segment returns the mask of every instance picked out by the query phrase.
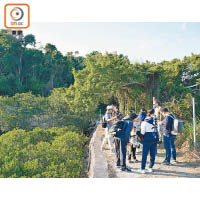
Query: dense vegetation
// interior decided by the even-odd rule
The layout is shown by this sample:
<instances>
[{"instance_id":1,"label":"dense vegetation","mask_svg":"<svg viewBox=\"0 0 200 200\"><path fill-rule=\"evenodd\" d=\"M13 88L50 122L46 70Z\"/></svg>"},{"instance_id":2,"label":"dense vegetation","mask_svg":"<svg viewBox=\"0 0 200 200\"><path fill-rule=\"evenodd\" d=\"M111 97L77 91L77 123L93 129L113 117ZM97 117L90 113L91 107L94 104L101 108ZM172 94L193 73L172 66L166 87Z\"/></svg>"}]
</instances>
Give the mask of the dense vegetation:
<instances>
[{"instance_id":1,"label":"dense vegetation","mask_svg":"<svg viewBox=\"0 0 200 200\"><path fill-rule=\"evenodd\" d=\"M32 131L27 131L20 129L15 129L5 134L0 137L0 177L36 177L34 178L44 177L48 178L52 177L57 178L61 177L64 178L85 177L87 176L86 169L87 162L86 161L86 149L85 145L88 139L75 128L73 127L68 127L64 128L53 128L45 130L40 128L37 128Z\"/></svg>"},{"instance_id":2,"label":"dense vegetation","mask_svg":"<svg viewBox=\"0 0 200 200\"><path fill-rule=\"evenodd\" d=\"M69 52L64 56L57 50L56 46L49 43L39 49L34 48L36 44L35 36L30 34L30 35L15 37L11 35L8 30L7 34L3 29L0 33L0 95L7 95L11 96L17 93L27 92L32 91L33 94L39 94L43 96L47 96L53 88L63 87L67 87L74 82L73 81L72 69L79 70L84 67L83 62L84 57L78 56L78 52Z\"/></svg>"},{"instance_id":3,"label":"dense vegetation","mask_svg":"<svg viewBox=\"0 0 200 200\"><path fill-rule=\"evenodd\" d=\"M83 132L87 134L88 127L94 116L89 113L82 112L76 113L70 111L69 107L66 102L63 96L65 89L54 89L49 97L34 96L31 92L25 93L18 93L11 97L3 96L0 97L0 121L1 131L4 132L17 128L28 130L31 130L37 127L46 128L55 127L62 127L70 125L73 125L77 127Z\"/></svg>"},{"instance_id":4,"label":"dense vegetation","mask_svg":"<svg viewBox=\"0 0 200 200\"><path fill-rule=\"evenodd\" d=\"M80 71L74 71L75 83L71 85L67 91L67 98L71 109L75 111L79 111L83 110L92 111L96 109L100 102L108 103L111 101L117 101L121 110L125 115L134 104L134 99L138 99L138 108L144 107L152 107L152 98L153 96L160 100L164 104L175 110L177 115L184 119L191 117L191 99L192 95L198 97L198 93L192 94L192 90L186 87L200 82L200 72L199 74L200 66L200 55L193 55L189 57L186 57L182 60L175 59L171 61L164 61L161 63L151 63L147 61L141 64L137 63L131 64L128 58L122 55L118 55L113 53L105 53L103 56L100 52L93 55L86 55L85 62L86 67ZM199 101L197 105L199 108Z\"/></svg>"},{"instance_id":5,"label":"dense vegetation","mask_svg":"<svg viewBox=\"0 0 200 200\"><path fill-rule=\"evenodd\" d=\"M69 52L64 55L58 51L55 45L47 43L44 47L36 48L37 43L34 35L18 36L12 36L9 31L1 30L0 33L0 125L1 131L5 133L0 138L0 177L84 177L86 169L85 166L86 149L85 147L87 139L82 133L88 136L90 124L94 122L100 112L105 112L105 105L112 103L119 105L120 110L124 115L128 114L130 108L134 106L135 99L137 103L137 112L141 107L152 108L152 97L156 97L163 105L167 107L177 116L184 120L184 133L177 139L181 144L188 140L192 146L192 96L196 97L197 120L200 120L200 103L199 99L200 75L200 54L193 54L182 59L174 59L171 61L164 61L160 63L155 63L147 61L143 63L131 63L127 56L120 54L107 52L103 54L97 51L94 51L84 57L78 55L78 52ZM187 87L196 84L192 89Z\"/></svg>"}]
</instances>

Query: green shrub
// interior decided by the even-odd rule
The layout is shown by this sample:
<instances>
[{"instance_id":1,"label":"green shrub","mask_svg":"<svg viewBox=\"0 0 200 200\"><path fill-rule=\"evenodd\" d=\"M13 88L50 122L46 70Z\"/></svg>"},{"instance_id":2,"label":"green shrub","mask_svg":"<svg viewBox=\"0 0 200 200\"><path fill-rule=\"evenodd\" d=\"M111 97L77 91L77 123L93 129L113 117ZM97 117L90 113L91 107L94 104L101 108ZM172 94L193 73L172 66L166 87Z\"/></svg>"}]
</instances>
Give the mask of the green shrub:
<instances>
[{"instance_id":1,"label":"green shrub","mask_svg":"<svg viewBox=\"0 0 200 200\"><path fill-rule=\"evenodd\" d=\"M32 131L27 132L20 129L16 129L5 134L0 137L0 177L34 177L57 178L61 177L65 178L68 177L72 178L79 177L86 177L86 158L87 154L86 145L88 138L78 131L75 127L58 128L55 127L47 130L37 128Z\"/></svg>"},{"instance_id":2,"label":"green shrub","mask_svg":"<svg viewBox=\"0 0 200 200\"><path fill-rule=\"evenodd\" d=\"M66 88L54 88L51 93L51 95L47 98L48 100L48 123L52 124L54 126L58 127L69 126L73 125L73 126L77 127L83 131L89 127L89 122L90 124L91 119L94 119L94 113L85 112L81 112L75 113L70 110L66 96Z\"/></svg>"},{"instance_id":3,"label":"green shrub","mask_svg":"<svg viewBox=\"0 0 200 200\"><path fill-rule=\"evenodd\" d=\"M194 144L194 138L193 127L193 123L191 122L185 122L183 125L183 133L177 136L176 143L178 147L182 147L180 146L186 141L190 142L189 143L190 148L192 149ZM197 141L198 141L199 141L200 127L200 123L198 120L197 122L197 129L196 127L197 133L197 139L196 137ZM198 146L198 142L197 143Z\"/></svg>"},{"instance_id":4,"label":"green shrub","mask_svg":"<svg viewBox=\"0 0 200 200\"><path fill-rule=\"evenodd\" d=\"M30 130L40 125L43 121L41 118L45 113L48 108L47 100L43 97L33 95L31 92L26 93L16 94L12 97L3 96L0 96L0 127L2 131L6 131L11 130L15 128L25 129L26 130Z\"/></svg>"},{"instance_id":5,"label":"green shrub","mask_svg":"<svg viewBox=\"0 0 200 200\"><path fill-rule=\"evenodd\" d=\"M0 96L0 127L1 131L7 131L11 130L15 128L22 129L29 131L37 127L45 128L45 129L56 126L57 127L74 126L79 128L80 130L85 131L89 126L90 121L94 118L94 113L74 113L70 111L68 106L64 97L64 89L58 88L53 90L52 94L48 97L42 97L33 95L31 92L27 93L15 94L15 96L11 97L4 96Z\"/></svg>"},{"instance_id":6,"label":"green shrub","mask_svg":"<svg viewBox=\"0 0 200 200\"><path fill-rule=\"evenodd\" d=\"M185 94L187 95L183 96L180 98L179 99L174 97L172 101L170 102L166 102L162 104L162 107L167 107L170 111L171 112L181 119L187 121L192 121L193 112L192 103L192 95L190 94Z\"/></svg>"}]
</instances>

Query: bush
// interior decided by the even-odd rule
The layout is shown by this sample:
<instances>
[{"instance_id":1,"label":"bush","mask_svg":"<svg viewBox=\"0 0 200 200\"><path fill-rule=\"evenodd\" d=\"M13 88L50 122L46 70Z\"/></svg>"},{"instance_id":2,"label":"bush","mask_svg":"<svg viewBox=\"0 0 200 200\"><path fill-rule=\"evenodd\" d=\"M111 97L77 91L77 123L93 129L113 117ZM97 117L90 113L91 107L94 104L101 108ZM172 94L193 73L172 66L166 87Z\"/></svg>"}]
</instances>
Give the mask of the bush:
<instances>
[{"instance_id":1,"label":"bush","mask_svg":"<svg viewBox=\"0 0 200 200\"><path fill-rule=\"evenodd\" d=\"M193 123L189 122L185 122L183 126L183 133L177 136L176 143L179 148L180 148L185 141L188 141L189 143L190 148L192 149L194 144L193 129ZM200 127L200 123L198 120L197 125L197 130L196 128L197 134L197 138L195 139L198 139L196 140L199 141ZM198 142L197 143L197 148L199 144L198 143Z\"/></svg>"},{"instance_id":2,"label":"bush","mask_svg":"<svg viewBox=\"0 0 200 200\"><path fill-rule=\"evenodd\" d=\"M0 122L1 130L4 131L13 130L11 129L18 128L28 130L30 130L38 126L42 123L41 117L45 112L48 108L47 100L43 97L38 96L38 97L34 95L31 92L27 93L15 94L15 96L11 97L4 96L0 96Z\"/></svg>"},{"instance_id":3,"label":"bush","mask_svg":"<svg viewBox=\"0 0 200 200\"><path fill-rule=\"evenodd\" d=\"M15 128L22 129L29 131L37 127L45 128L45 129L56 126L56 127L75 126L79 128L80 130L85 131L89 126L90 122L94 117L94 113L74 113L70 111L65 99L64 94L65 89L58 88L53 90L52 94L48 98L33 95L31 92L27 93L15 94L15 96L11 97L4 96L0 96L0 127L1 131L6 132Z\"/></svg>"},{"instance_id":4,"label":"bush","mask_svg":"<svg viewBox=\"0 0 200 200\"><path fill-rule=\"evenodd\" d=\"M21 129L16 129L5 134L0 137L0 177L33 177L58 178L60 177L65 178L86 177L87 173L86 172L86 158L87 154L86 145L88 138L81 133L76 128L71 126L71 127L60 128L56 128L56 127L46 130L39 128L37 128L32 131L27 132Z\"/></svg>"},{"instance_id":5,"label":"bush","mask_svg":"<svg viewBox=\"0 0 200 200\"><path fill-rule=\"evenodd\" d=\"M55 126L59 127L72 125L77 127L83 131L89 127L90 120L94 118L94 113L85 112L81 112L75 113L70 110L67 99L66 98L66 88L54 88L51 93L51 95L47 98L48 100L48 120L51 125L52 123L54 127Z\"/></svg>"},{"instance_id":6,"label":"bush","mask_svg":"<svg viewBox=\"0 0 200 200\"><path fill-rule=\"evenodd\" d=\"M162 107L167 107L170 111L171 112L181 119L187 121L192 121L193 114L192 101L192 95L190 94L185 95L185 96L178 99L174 98L173 99L171 102L166 102L162 104Z\"/></svg>"}]
</instances>

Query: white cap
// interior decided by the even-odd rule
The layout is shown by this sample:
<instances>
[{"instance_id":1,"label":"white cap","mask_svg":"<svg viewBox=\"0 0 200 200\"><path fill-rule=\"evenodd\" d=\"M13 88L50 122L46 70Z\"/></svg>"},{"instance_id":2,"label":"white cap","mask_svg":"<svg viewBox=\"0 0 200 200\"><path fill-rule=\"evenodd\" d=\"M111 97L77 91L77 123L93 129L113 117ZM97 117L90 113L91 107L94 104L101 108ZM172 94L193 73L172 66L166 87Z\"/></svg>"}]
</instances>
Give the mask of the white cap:
<instances>
[{"instance_id":1,"label":"white cap","mask_svg":"<svg viewBox=\"0 0 200 200\"><path fill-rule=\"evenodd\" d=\"M109 110L113 109L112 106L108 105L110 106L107 106L107 110Z\"/></svg>"}]
</instances>

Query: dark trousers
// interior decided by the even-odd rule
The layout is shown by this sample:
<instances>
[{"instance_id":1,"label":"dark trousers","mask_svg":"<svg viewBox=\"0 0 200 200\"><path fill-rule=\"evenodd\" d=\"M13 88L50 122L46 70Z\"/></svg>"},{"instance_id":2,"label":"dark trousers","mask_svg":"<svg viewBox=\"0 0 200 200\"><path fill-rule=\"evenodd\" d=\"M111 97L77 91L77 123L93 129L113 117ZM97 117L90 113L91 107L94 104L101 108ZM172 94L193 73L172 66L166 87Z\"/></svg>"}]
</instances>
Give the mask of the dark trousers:
<instances>
[{"instance_id":1,"label":"dark trousers","mask_svg":"<svg viewBox=\"0 0 200 200\"><path fill-rule=\"evenodd\" d=\"M175 142L174 144L176 137L177 136L169 135L168 136L164 136L164 147L166 151L166 156L165 161L166 159L169 163L171 159L171 154L172 156L172 157L175 161L176 159L176 151Z\"/></svg>"},{"instance_id":2,"label":"dark trousers","mask_svg":"<svg viewBox=\"0 0 200 200\"><path fill-rule=\"evenodd\" d=\"M132 145L128 145L127 150L128 148L128 160L131 160L131 157L134 157L132 158L136 160L136 147L133 147L133 143Z\"/></svg>"},{"instance_id":3,"label":"dark trousers","mask_svg":"<svg viewBox=\"0 0 200 200\"><path fill-rule=\"evenodd\" d=\"M116 165L119 166L126 167L126 142L117 137L115 137L114 140L115 149L116 161L117 161Z\"/></svg>"},{"instance_id":4,"label":"dark trousers","mask_svg":"<svg viewBox=\"0 0 200 200\"><path fill-rule=\"evenodd\" d=\"M143 146L142 159L141 169L144 170L146 165L147 157L150 150L150 161L149 168L152 168L154 165L155 159L157 148L157 143L153 142L143 142Z\"/></svg>"}]
</instances>

